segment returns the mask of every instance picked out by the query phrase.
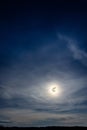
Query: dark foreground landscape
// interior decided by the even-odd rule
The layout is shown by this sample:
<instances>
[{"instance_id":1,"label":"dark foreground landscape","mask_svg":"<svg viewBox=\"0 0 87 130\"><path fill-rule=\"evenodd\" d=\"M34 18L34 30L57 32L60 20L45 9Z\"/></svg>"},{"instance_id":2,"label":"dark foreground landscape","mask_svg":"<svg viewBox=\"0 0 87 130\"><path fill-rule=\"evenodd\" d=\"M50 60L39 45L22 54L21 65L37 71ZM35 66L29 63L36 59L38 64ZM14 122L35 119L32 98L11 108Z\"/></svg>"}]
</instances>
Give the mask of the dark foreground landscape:
<instances>
[{"instance_id":1,"label":"dark foreground landscape","mask_svg":"<svg viewBox=\"0 0 87 130\"><path fill-rule=\"evenodd\" d=\"M28 129L26 130L30 129L29 130L33 129L36 130L41 130L39 129L43 130L41 129L45 130L52 129L57 129L55 130L60 129L62 129L65 128L63 129L70 128L68 129L73 128L75 129L76 127L76 129L81 128L79 129L83 128L81 129L86 128L87 130L87 127L80 126L82 127L76 126L67 126L63 127L61 126L57 126L53 127L55 126L42 127L6 127L0 126L0 130L3 129L3 130L6 129L6 130L9 129L15 129L13 130L20 129Z\"/></svg>"}]
</instances>

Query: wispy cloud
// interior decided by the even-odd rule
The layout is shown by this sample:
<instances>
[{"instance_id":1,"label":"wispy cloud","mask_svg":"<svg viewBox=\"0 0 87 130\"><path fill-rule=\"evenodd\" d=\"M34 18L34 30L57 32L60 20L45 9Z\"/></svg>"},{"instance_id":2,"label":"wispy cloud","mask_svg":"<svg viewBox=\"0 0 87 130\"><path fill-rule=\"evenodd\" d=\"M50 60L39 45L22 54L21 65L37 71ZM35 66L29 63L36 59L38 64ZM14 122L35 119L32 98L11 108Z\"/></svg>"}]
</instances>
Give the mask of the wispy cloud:
<instances>
[{"instance_id":1,"label":"wispy cloud","mask_svg":"<svg viewBox=\"0 0 87 130\"><path fill-rule=\"evenodd\" d=\"M72 53L74 59L81 61L86 67L87 65L87 52L85 52L85 51L81 49L77 46L75 44L71 44L69 43L68 47Z\"/></svg>"},{"instance_id":2,"label":"wispy cloud","mask_svg":"<svg viewBox=\"0 0 87 130\"><path fill-rule=\"evenodd\" d=\"M60 34L58 34L58 37L62 40L66 41L68 49L71 51L72 56L74 59L79 61L86 66L87 66L87 52L80 48L77 43L79 43L75 40L73 40L73 39L66 36L64 36Z\"/></svg>"},{"instance_id":3,"label":"wispy cloud","mask_svg":"<svg viewBox=\"0 0 87 130\"><path fill-rule=\"evenodd\" d=\"M5 115L8 119L8 121L4 122L6 121L1 122L0 124L4 124L6 126L15 126L13 125L20 126L46 126L46 124L48 125L52 125L56 126L57 125L62 126L71 125L69 126L74 125L87 125L86 123L87 117L87 115L86 114L82 115L84 114L56 114L41 112L36 112L31 110L23 109L24 110L20 109L21 110L13 109L3 109L5 110L0 110L0 114L1 112L0 117L2 114Z\"/></svg>"}]
</instances>

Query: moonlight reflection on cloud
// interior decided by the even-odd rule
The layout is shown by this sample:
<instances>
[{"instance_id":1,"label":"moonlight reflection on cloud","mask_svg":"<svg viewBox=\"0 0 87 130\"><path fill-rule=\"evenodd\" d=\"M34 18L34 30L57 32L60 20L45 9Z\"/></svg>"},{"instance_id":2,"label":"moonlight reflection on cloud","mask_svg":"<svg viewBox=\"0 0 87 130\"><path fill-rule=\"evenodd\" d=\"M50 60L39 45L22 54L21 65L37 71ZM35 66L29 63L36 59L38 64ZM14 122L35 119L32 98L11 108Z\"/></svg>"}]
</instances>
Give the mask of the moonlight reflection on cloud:
<instances>
[{"instance_id":1,"label":"moonlight reflection on cloud","mask_svg":"<svg viewBox=\"0 0 87 130\"><path fill-rule=\"evenodd\" d=\"M31 96L34 100L35 102L39 102L43 104L48 104L49 107L49 104L55 104L61 102L61 101L63 98L63 90L64 92L62 84L54 80L52 81L46 81L48 82L44 81L44 82L37 85L36 84L36 88L35 86L31 91L32 95Z\"/></svg>"}]
</instances>

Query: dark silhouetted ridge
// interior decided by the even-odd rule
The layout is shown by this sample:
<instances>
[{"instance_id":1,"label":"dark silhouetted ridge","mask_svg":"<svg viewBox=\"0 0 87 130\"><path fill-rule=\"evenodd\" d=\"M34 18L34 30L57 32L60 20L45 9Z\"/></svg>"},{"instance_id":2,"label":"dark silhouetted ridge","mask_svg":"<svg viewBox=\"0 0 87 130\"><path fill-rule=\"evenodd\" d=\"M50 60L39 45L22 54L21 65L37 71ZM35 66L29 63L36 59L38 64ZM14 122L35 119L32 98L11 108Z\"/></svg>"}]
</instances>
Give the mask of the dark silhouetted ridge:
<instances>
[{"instance_id":1,"label":"dark silhouetted ridge","mask_svg":"<svg viewBox=\"0 0 87 130\"><path fill-rule=\"evenodd\" d=\"M15 130L19 129L22 130L20 129L25 129L29 130L27 129L32 130L30 129L35 130L41 130L39 129L43 130L41 129L45 130L52 129L57 129L55 130L60 129L72 128L76 129L74 128L81 128L79 129L83 128L81 129L86 128L87 130L87 127L81 126L54 126L40 127L8 127L0 126L0 130L2 129L5 130L3 129L7 130L11 130L11 129Z\"/></svg>"}]
</instances>

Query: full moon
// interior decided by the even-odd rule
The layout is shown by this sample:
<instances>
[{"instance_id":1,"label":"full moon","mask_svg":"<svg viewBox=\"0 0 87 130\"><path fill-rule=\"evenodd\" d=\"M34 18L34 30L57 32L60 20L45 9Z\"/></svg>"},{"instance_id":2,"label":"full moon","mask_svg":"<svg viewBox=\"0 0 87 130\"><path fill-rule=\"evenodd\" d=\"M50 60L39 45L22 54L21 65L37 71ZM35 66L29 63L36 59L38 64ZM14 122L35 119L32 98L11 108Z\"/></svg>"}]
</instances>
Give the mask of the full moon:
<instances>
[{"instance_id":1,"label":"full moon","mask_svg":"<svg viewBox=\"0 0 87 130\"><path fill-rule=\"evenodd\" d=\"M50 83L48 87L48 92L51 97L56 97L60 96L61 92L61 90L60 86L56 83Z\"/></svg>"}]
</instances>

